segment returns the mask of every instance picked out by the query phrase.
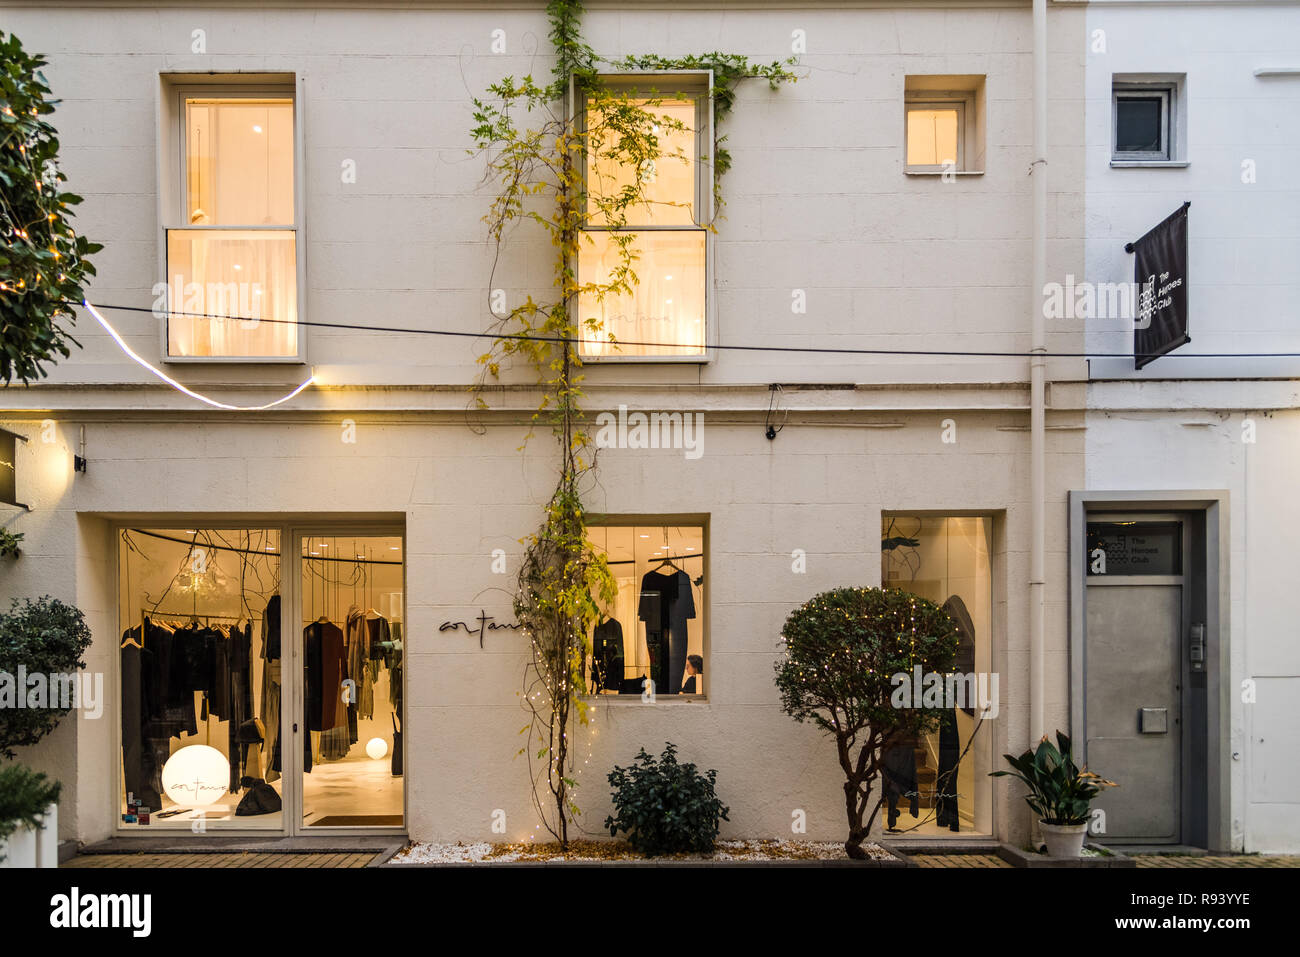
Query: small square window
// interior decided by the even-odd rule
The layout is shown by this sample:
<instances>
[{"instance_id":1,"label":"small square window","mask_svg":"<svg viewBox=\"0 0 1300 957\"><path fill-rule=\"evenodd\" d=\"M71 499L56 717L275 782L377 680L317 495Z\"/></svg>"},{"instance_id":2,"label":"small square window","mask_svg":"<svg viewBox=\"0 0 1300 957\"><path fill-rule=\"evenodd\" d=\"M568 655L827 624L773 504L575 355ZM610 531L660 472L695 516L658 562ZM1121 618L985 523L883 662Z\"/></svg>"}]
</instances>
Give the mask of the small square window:
<instances>
[{"instance_id":1,"label":"small square window","mask_svg":"<svg viewBox=\"0 0 1300 957\"><path fill-rule=\"evenodd\" d=\"M979 173L983 171L985 158L983 110L985 78L981 75L910 75L905 77L904 100L904 171L909 174Z\"/></svg>"},{"instance_id":2,"label":"small square window","mask_svg":"<svg viewBox=\"0 0 1300 957\"><path fill-rule=\"evenodd\" d=\"M1170 85L1134 84L1115 84L1113 91L1113 160L1142 162L1146 161L1157 162L1174 160L1175 118L1175 87Z\"/></svg>"},{"instance_id":3,"label":"small square window","mask_svg":"<svg viewBox=\"0 0 1300 957\"><path fill-rule=\"evenodd\" d=\"M960 169L964 168L963 151L964 102L909 103L907 109L907 166L914 170L929 170Z\"/></svg>"}]
</instances>

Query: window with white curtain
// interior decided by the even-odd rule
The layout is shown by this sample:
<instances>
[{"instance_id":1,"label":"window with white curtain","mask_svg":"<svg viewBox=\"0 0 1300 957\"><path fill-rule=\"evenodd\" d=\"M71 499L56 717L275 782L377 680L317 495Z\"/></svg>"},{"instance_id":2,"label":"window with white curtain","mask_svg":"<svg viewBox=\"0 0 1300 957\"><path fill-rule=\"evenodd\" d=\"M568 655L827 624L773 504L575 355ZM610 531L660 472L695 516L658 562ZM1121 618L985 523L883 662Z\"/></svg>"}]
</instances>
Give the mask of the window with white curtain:
<instances>
[{"instance_id":1,"label":"window with white curtain","mask_svg":"<svg viewBox=\"0 0 1300 957\"><path fill-rule=\"evenodd\" d=\"M298 325L297 222L295 195L295 106L292 87L280 92L226 92L210 96L194 90L179 91L176 103L181 163L176 182L179 195L166 235L168 308L167 349L168 358L293 359L301 354Z\"/></svg>"},{"instance_id":2,"label":"window with white curtain","mask_svg":"<svg viewBox=\"0 0 1300 957\"><path fill-rule=\"evenodd\" d=\"M585 169L588 209L578 257L579 283L607 285L621 265L621 249L625 244L636 253L632 269L637 279L628 292L599 296L588 288L578 298L581 357L588 359L704 357L706 349L707 297L707 220L711 186L708 131L709 105L707 84L697 77L605 77L615 93L614 110L625 104L637 106L665 121L652 129L658 141L659 159L642 170L644 201L626 209L626 222L611 226L599 206L599 197L613 197L635 183L635 172L607 155L618 134L608 127L597 103L588 98L583 118L587 142ZM640 84L647 94L643 96L633 84Z\"/></svg>"}]
</instances>

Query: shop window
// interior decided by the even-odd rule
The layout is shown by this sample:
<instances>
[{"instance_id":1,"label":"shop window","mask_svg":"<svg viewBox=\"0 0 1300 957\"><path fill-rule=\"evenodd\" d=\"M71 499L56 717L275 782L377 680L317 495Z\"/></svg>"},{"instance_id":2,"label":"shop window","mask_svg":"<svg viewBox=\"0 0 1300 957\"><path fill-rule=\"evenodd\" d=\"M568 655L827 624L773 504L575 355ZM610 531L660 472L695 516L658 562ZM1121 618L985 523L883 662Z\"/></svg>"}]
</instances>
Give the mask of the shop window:
<instances>
[{"instance_id":1,"label":"shop window","mask_svg":"<svg viewBox=\"0 0 1300 957\"><path fill-rule=\"evenodd\" d=\"M594 628L585 674L590 694L640 696L651 690L658 696L707 695L709 675L705 653L706 610L704 568L704 530L703 526L593 525L588 537L595 550L606 558L618 587L617 599Z\"/></svg>"},{"instance_id":2,"label":"shop window","mask_svg":"<svg viewBox=\"0 0 1300 957\"><path fill-rule=\"evenodd\" d=\"M132 529L121 530L119 544L120 675L123 773L120 806L124 824L189 830L221 827L282 828L283 783L278 758L282 694L280 614L281 535L279 529Z\"/></svg>"},{"instance_id":3,"label":"shop window","mask_svg":"<svg viewBox=\"0 0 1300 957\"><path fill-rule=\"evenodd\" d=\"M292 87L250 88L176 87L169 101L174 114L179 164L167 204L166 253L167 306L166 355L173 359L297 359L300 355L297 228L295 193L295 101Z\"/></svg>"},{"instance_id":4,"label":"shop window","mask_svg":"<svg viewBox=\"0 0 1300 957\"><path fill-rule=\"evenodd\" d=\"M119 533L120 682L122 783L119 802L123 826L202 831L226 828L287 830L297 807L301 828L400 827L404 821L402 717L404 567L401 534L300 536L297 557L284 546L294 540L281 528L132 528ZM284 574L301 570L297 589L283 590ZM302 710L288 714L289 703L298 701Z\"/></svg>"},{"instance_id":5,"label":"shop window","mask_svg":"<svg viewBox=\"0 0 1300 957\"><path fill-rule=\"evenodd\" d=\"M578 295L581 356L587 358L704 357L707 320L707 223L711 194L708 84L700 77L608 78L615 100L599 105L589 98L582 119L586 147L585 172L587 215L578 256L579 282L605 285L618 280L622 250L629 245L636 253L634 269L637 279L625 292L612 292L602 297L588 290ZM628 163L614 117L627 117L629 106L638 107L660 119L649 132L658 142L659 159L638 168ZM633 186L640 179L645 201L615 212L608 204ZM653 97L638 92L635 83L654 88Z\"/></svg>"},{"instance_id":6,"label":"shop window","mask_svg":"<svg viewBox=\"0 0 1300 957\"><path fill-rule=\"evenodd\" d=\"M977 173L983 170L984 160L982 103L985 77L969 75L921 76L906 76L904 101L905 139L905 171L912 174L943 173Z\"/></svg>"},{"instance_id":7,"label":"shop window","mask_svg":"<svg viewBox=\"0 0 1300 957\"><path fill-rule=\"evenodd\" d=\"M990 548L991 519L984 517L951 517L886 513L882 521L882 587L901 589L928 599L948 612L961 636L951 681L944 675L945 696L940 728L889 750L885 757L885 825L889 830L918 836L992 833L990 771L994 770L991 721L996 718L1000 685L992 668L993 599Z\"/></svg>"}]
</instances>

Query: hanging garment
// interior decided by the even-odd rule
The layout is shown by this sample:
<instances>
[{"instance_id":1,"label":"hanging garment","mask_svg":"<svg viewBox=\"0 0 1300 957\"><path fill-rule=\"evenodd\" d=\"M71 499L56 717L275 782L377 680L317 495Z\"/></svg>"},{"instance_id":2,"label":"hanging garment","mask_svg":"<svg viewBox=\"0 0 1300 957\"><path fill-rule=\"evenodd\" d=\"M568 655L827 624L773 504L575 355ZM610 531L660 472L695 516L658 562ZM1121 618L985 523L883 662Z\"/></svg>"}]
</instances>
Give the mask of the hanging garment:
<instances>
[{"instance_id":1,"label":"hanging garment","mask_svg":"<svg viewBox=\"0 0 1300 957\"><path fill-rule=\"evenodd\" d=\"M372 650L372 635L374 631L361 611L354 606L349 611L347 622L347 643L348 674L356 682L355 715L351 720L355 723L355 717L371 719L374 712L374 680L377 675L377 669L371 669ZM385 621L383 634L387 635L387 625Z\"/></svg>"},{"instance_id":2,"label":"hanging garment","mask_svg":"<svg viewBox=\"0 0 1300 957\"><path fill-rule=\"evenodd\" d=\"M387 659L389 671L389 700L395 714L400 716L402 712L403 656L403 627L400 621L391 622L391 632L392 648Z\"/></svg>"},{"instance_id":3,"label":"hanging garment","mask_svg":"<svg viewBox=\"0 0 1300 957\"><path fill-rule=\"evenodd\" d=\"M620 688L624 675L624 657L623 630L621 624L617 619L609 618L596 625L593 633L592 646L592 666L591 689L594 694L608 688Z\"/></svg>"},{"instance_id":4,"label":"hanging garment","mask_svg":"<svg viewBox=\"0 0 1300 957\"><path fill-rule=\"evenodd\" d=\"M941 827L948 827L953 831L959 831L957 779L961 749L956 710L950 709L942 713L939 733L938 774L936 785L936 823Z\"/></svg>"},{"instance_id":5,"label":"hanging garment","mask_svg":"<svg viewBox=\"0 0 1300 957\"><path fill-rule=\"evenodd\" d=\"M696 615L690 578L685 572L679 570L672 574L662 574L656 571L647 572L642 578L638 617L645 622L651 662L651 675L655 683L656 692L662 694L677 694L682 685L686 662L688 637L687 620Z\"/></svg>"},{"instance_id":6,"label":"hanging garment","mask_svg":"<svg viewBox=\"0 0 1300 957\"><path fill-rule=\"evenodd\" d=\"M882 756L884 785L888 816L887 825L892 830L899 815L898 806L902 797L909 797L909 810L912 817L917 817L919 810L919 793L916 763L916 739L905 739L899 743L885 748Z\"/></svg>"},{"instance_id":7,"label":"hanging garment","mask_svg":"<svg viewBox=\"0 0 1300 957\"><path fill-rule=\"evenodd\" d=\"M160 773L154 774L154 750L144 731L158 703L150 701L149 677L154 665L152 652L143 647L143 626L126 631L122 637L121 658L122 755L125 790L140 799L145 807L158 810L161 806L161 788Z\"/></svg>"},{"instance_id":8,"label":"hanging garment","mask_svg":"<svg viewBox=\"0 0 1300 957\"><path fill-rule=\"evenodd\" d=\"M344 636L342 630L331 622L318 622L308 625L303 634L306 675L306 689L305 698L307 730L327 731L346 721L346 709L342 706L342 682L347 676Z\"/></svg>"},{"instance_id":9,"label":"hanging garment","mask_svg":"<svg viewBox=\"0 0 1300 957\"><path fill-rule=\"evenodd\" d=\"M275 593L268 602L260 624L262 671L260 716L269 738L268 763L265 779L272 783L280 777L280 685L281 681L280 642L280 596Z\"/></svg>"}]
</instances>

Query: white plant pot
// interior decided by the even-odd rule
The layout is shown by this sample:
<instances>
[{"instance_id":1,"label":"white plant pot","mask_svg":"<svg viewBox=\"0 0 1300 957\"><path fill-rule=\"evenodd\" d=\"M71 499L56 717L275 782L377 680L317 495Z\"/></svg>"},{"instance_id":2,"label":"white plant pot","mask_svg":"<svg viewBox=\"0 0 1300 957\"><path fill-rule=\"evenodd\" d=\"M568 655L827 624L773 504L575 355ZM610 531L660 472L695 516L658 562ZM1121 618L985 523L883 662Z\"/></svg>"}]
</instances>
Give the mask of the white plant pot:
<instances>
[{"instance_id":1,"label":"white plant pot","mask_svg":"<svg viewBox=\"0 0 1300 957\"><path fill-rule=\"evenodd\" d=\"M24 826L20 828L10 835L7 840L0 841L0 854L4 854L4 859L0 863L0 868L32 868L36 866L37 845L36 832Z\"/></svg>"},{"instance_id":2,"label":"white plant pot","mask_svg":"<svg viewBox=\"0 0 1300 957\"><path fill-rule=\"evenodd\" d=\"M1088 824L1068 825L1053 825L1040 820L1039 824L1049 857L1067 859L1081 857Z\"/></svg>"},{"instance_id":3,"label":"white plant pot","mask_svg":"<svg viewBox=\"0 0 1300 957\"><path fill-rule=\"evenodd\" d=\"M35 866L41 868L55 868L59 867L58 856L58 807L56 803L48 806L42 818L41 827L36 833L36 859Z\"/></svg>"}]
</instances>

